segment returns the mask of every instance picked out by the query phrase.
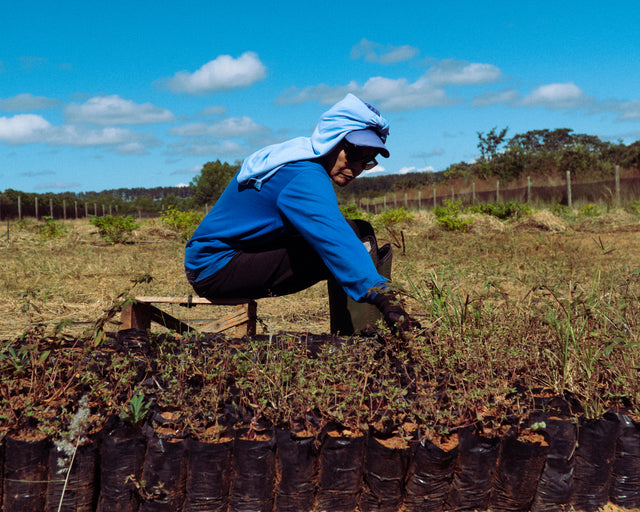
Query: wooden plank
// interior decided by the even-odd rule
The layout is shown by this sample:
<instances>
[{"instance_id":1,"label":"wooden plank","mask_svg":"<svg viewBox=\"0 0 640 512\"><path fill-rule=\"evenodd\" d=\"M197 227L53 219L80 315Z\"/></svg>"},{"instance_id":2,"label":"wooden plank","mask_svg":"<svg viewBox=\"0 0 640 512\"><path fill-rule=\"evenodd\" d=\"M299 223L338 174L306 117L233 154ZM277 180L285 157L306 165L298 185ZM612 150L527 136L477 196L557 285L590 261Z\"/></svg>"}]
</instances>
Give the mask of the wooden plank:
<instances>
[{"instance_id":1,"label":"wooden plank","mask_svg":"<svg viewBox=\"0 0 640 512\"><path fill-rule=\"evenodd\" d=\"M198 331L189 325L174 317L166 312L161 310L154 306L146 304L145 306L149 307L151 321L153 321L169 329L177 332L181 334L197 332Z\"/></svg>"},{"instance_id":2,"label":"wooden plank","mask_svg":"<svg viewBox=\"0 0 640 512\"><path fill-rule=\"evenodd\" d=\"M149 330L151 323L151 317L147 304L137 303L130 303L122 310L120 318L121 324L119 329L132 329Z\"/></svg>"},{"instance_id":3,"label":"wooden plank","mask_svg":"<svg viewBox=\"0 0 640 512\"><path fill-rule=\"evenodd\" d=\"M257 304L253 301L250 303L239 305L230 313L200 328L201 332L222 332L229 329L234 328L234 335L238 337L255 335L256 331L256 322Z\"/></svg>"},{"instance_id":4,"label":"wooden plank","mask_svg":"<svg viewBox=\"0 0 640 512\"><path fill-rule=\"evenodd\" d=\"M142 303L171 303L183 305L193 304L230 305L245 304L251 302L253 299L216 299L210 300L205 298L199 297L174 297L150 296L136 296L135 300Z\"/></svg>"},{"instance_id":5,"label":"wooden plank","mask_svg":"<svg viewBox=\"0 0 640 512\"><path fill-rule=\"evenodd\" d=\"M246 335L248 336L252 336L256 334L257 309L257 305L256 301L252 300L244 306L246 310L246 312L248 319L245 323L237 325L235 328L235 336L240 338Z\"/></svg>"},{"instance_id":6,"label":"wooden plank","mask_svg":"<svg viewBox=\"0 0 640 512\"><path fill-rule=\"evenodd\" d=\"M208 324L199 330L206 332L221 332L233 328L236 337L241 337L245 335L255 335L256 329L257 303L253 300L245 300L220 303L197 297L189 303L188 298L166 297L151 297L141 296L125 307L121 313L121 324L120 329L128 329L132 328L148 330L152 321L182 334L190 332L198 332L195 328L151 304L154 303L175 304L186 305L190 304L197 305L224 305L235 306L232 312Z\"/></svg>"}]
</instances>

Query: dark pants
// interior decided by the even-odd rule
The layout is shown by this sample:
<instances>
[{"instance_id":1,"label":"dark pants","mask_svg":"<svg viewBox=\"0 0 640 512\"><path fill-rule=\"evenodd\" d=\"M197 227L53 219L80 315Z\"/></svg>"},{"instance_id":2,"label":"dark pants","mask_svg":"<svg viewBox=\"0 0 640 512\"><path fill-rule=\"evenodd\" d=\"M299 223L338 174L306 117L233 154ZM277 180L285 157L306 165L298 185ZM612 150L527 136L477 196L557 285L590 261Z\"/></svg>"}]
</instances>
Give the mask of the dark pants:
<instances>
[{"instance_id":1,"label":"dark pants","mask_svg":"<svg viewBox=\"0 0 640 512\"><path fill-rule=\"evenodd\" d=\"M235 255L228 264L212 276L191 284L199 296L212 299L235 298L253 299L291 294L305 289L320 281L333 278L331 274L315 250L301 236L286 240L282 246L267 249L257 252L241 252ZM360 239L374 236L373 228L368 222L360 220L347 220Z\"/></svg>"}]
</instances>

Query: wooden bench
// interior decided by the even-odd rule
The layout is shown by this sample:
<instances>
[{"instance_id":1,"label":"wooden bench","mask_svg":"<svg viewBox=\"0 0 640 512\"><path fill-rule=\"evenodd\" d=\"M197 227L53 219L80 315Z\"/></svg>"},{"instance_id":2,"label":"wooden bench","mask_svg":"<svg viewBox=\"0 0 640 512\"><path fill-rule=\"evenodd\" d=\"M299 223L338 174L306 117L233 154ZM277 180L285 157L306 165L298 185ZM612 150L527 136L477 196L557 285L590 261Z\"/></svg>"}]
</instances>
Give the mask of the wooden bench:
<instances>
[{"instance_id":1,"label":"wooden bench","mask_svg":"<svg viewBox=\"0 0 640 512\"><path fill-rule=\"evenodd\" d=\"M256 322L257 304L254 300L246 299L228 299L210 300L199 297L172 297L150 296L137 296L134 301L128 304L121 312L121 324L120 329L128 329L132 328L148 330L153 322L180 333L197 332L195 328L153 305L156 304L174 304L185 307L193 307L203 305L212 305L229 306L233 308L228 314L214 320L206 326L206 332L221 332L233 328L235 337L241 337L245 335L254 335L256 331Z\"/></svg>"}]
</instances>

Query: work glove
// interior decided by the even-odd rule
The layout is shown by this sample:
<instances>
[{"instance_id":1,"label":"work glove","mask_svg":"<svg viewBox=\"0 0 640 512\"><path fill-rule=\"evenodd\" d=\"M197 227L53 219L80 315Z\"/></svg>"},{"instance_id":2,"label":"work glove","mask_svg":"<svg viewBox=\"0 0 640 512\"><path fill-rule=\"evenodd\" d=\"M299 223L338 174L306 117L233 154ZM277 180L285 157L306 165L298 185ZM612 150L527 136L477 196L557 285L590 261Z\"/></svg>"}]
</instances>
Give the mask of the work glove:
<instances>
[{"instance_id":1,"label":"work glove","mask_svg":"<svg viewBox=\"0 0 640 512\"><path fill-rule=\"evenodd\" d=\"M405 332L413 328L420 328L420 324L415 320L409 316L400 303L392 294L386 293L377 293L372 302L381 312L384 320L394 334Z\"/></svg>"}]
</instances>

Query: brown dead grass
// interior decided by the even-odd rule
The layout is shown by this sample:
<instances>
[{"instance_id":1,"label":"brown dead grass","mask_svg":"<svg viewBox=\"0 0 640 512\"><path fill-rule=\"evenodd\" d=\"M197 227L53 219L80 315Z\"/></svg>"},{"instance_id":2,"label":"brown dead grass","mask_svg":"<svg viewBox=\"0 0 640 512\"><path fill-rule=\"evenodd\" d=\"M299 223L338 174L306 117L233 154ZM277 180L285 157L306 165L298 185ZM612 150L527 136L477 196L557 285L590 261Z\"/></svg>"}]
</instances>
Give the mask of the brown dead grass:
<instances>
[{"instance_id":1,"label":"brown dead grass","mask_svg":"<svg viewBox=\"0 0 640 512\"><path fill-rule=\"evenodd\" d=\"M441 230L431 212L416 212L414 222L387 231L379 230L380 243L391 242L395 244L393 278L402 288L411 289L411 282L417 285L450 274L453 285L472 293L492 293L497 297L523 301L530 290L554 272L568 273L572 279L589 281L594 263L600 261L607 272L629 273L640 267L640 227L637 216L618 212L590 219L579 219L571 224L546 211L540 211L519 222L505 222L482 215L474 215L470 233L452 233ZM0 339L18 337L36 324L49 334L62 322L68 323L63 332L78 336L90 329L94 323L121 299L122 294L184 296L193 293L183 274L183 245L172 231L156 220L144 221L128 245L111 245L102 241L94 227L84 220L65 221L67 232L62 238L41 240L33 228L34 220L21 230L15 223L0 239ZM259 333L275 333L283 331L322 333L329 331L329 309L325 283L320 283L304 291L290 296L258 300ZM190 309L174 306L166 310L184 320L209 320L219 315L219 308L201 307ZM421 317L420 303L409 298L407 302L411 314ZM133 286L132 280L146 274L153 276L152 282ZM404 236L404 252L398 241L400 231ZM107 330L117 330L117 323L107 325ZM612 251L603 254L605 246Z\"/></svg>"}]
</instances>

